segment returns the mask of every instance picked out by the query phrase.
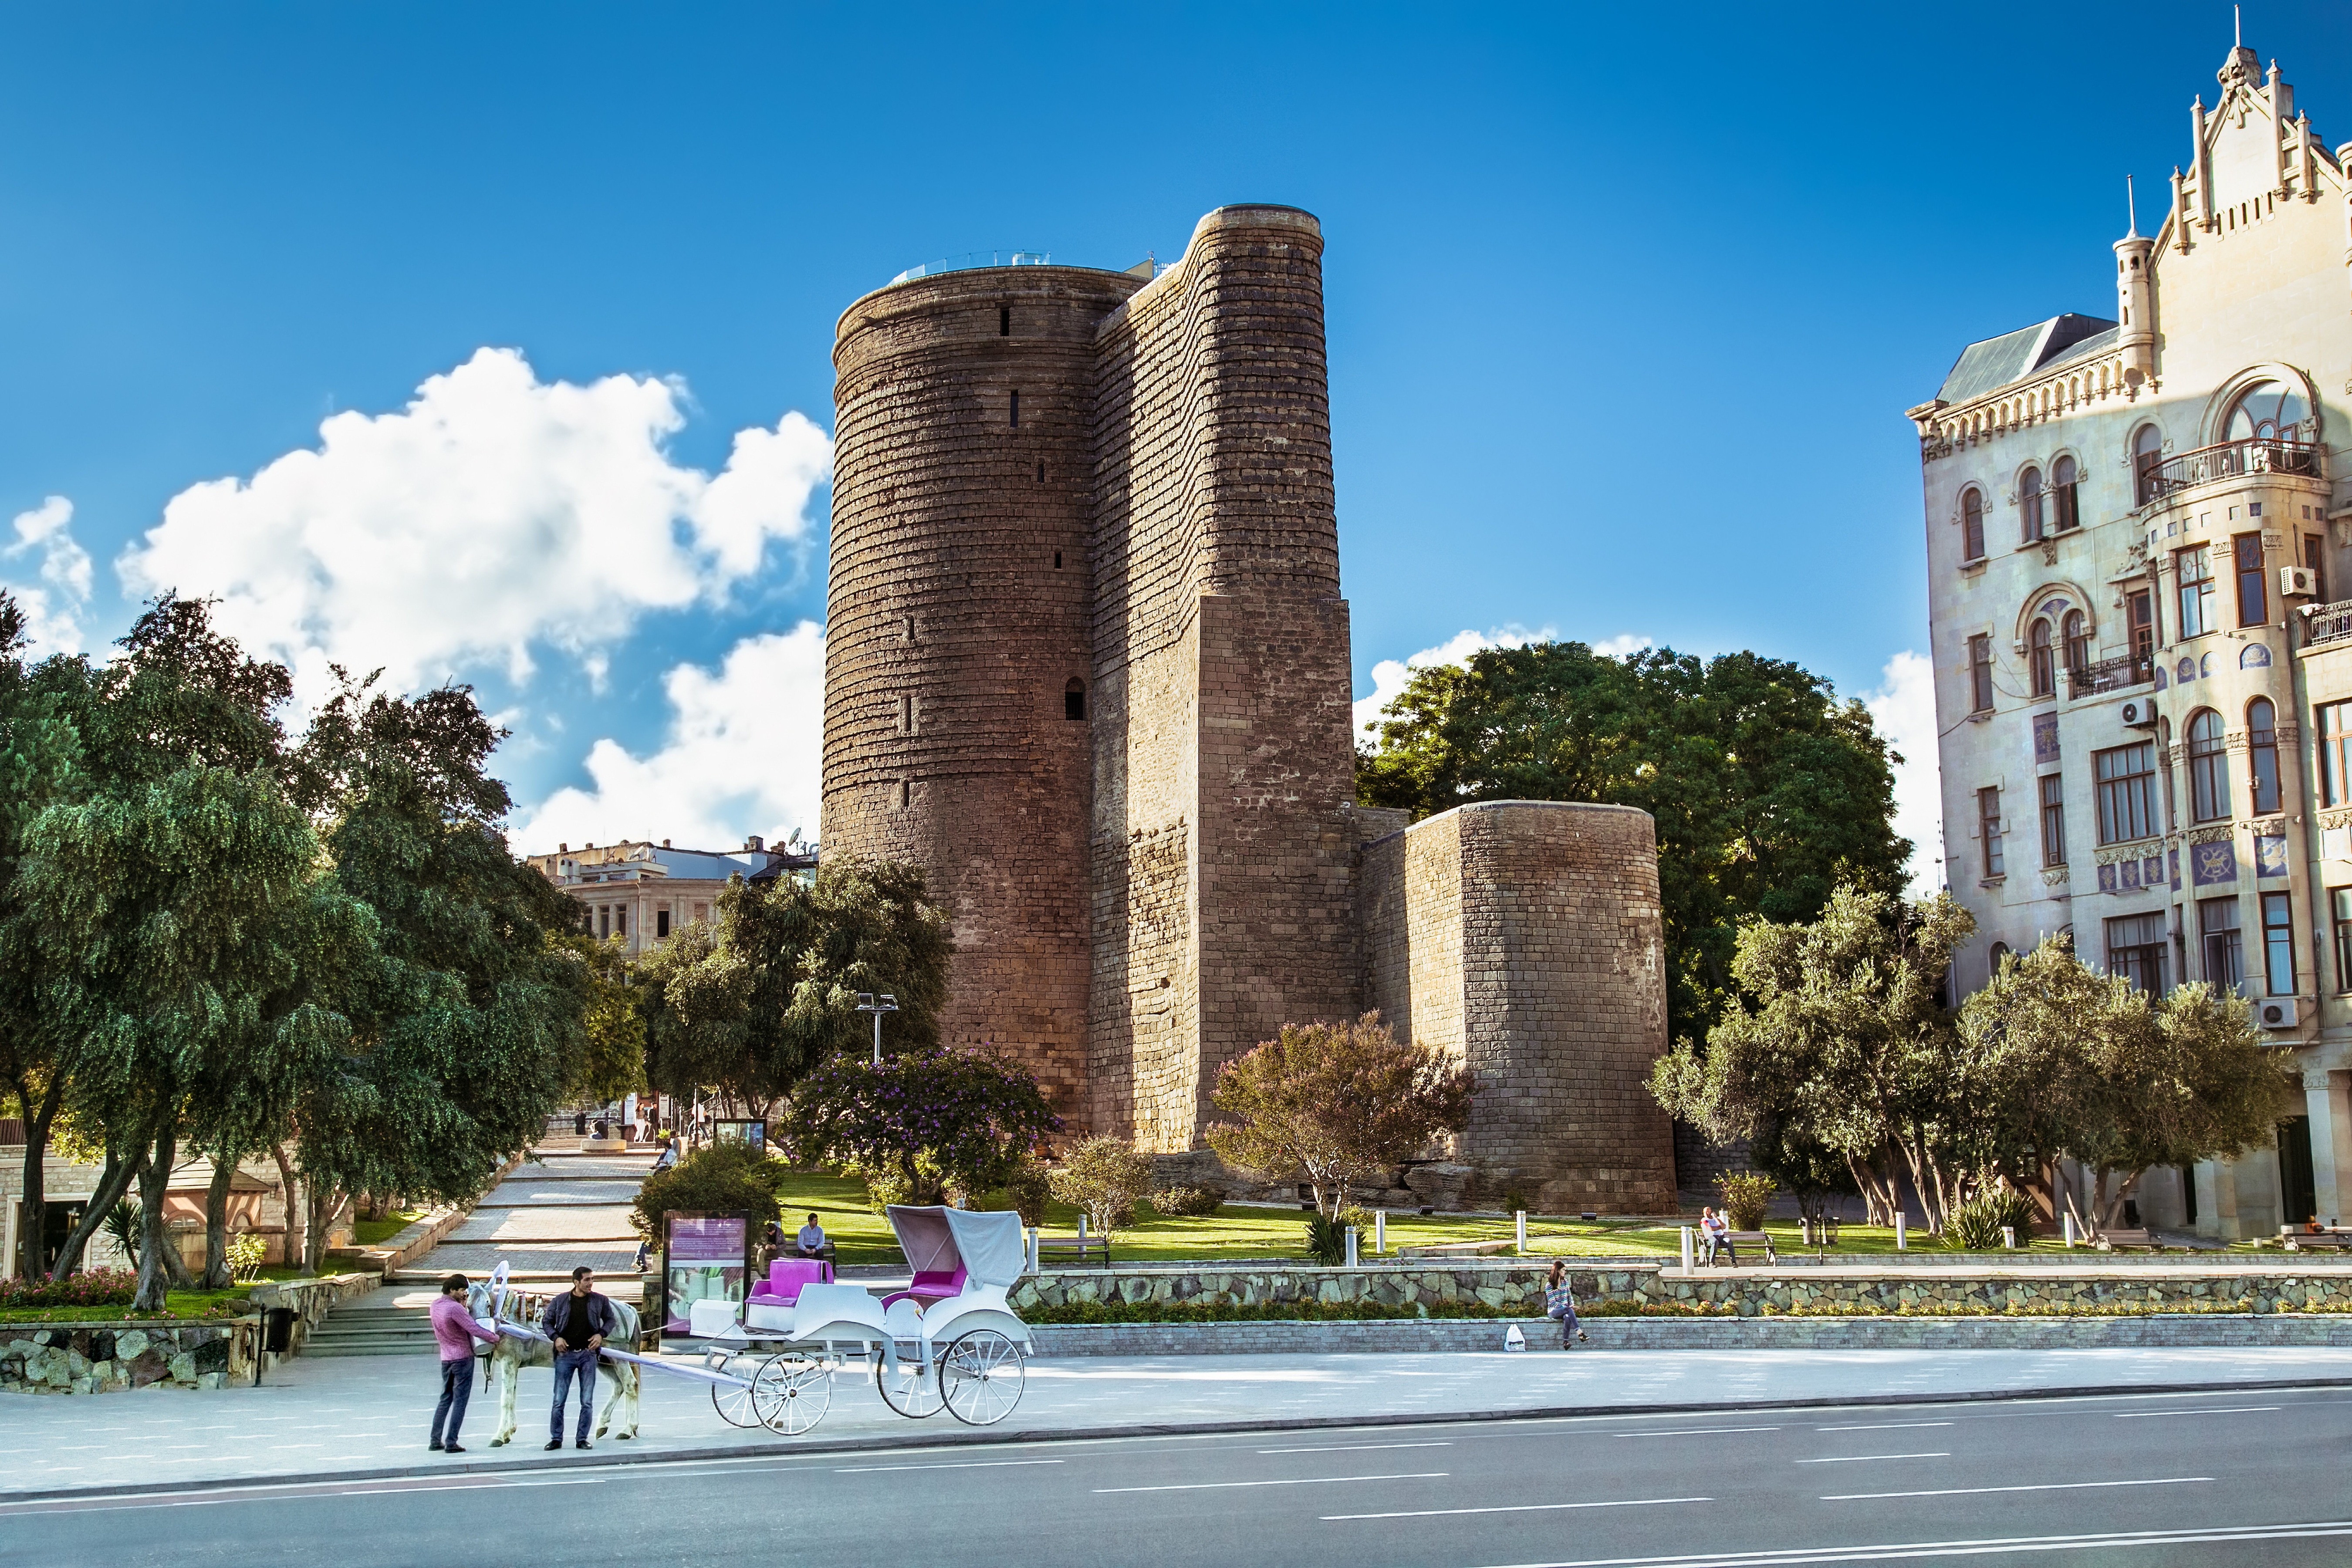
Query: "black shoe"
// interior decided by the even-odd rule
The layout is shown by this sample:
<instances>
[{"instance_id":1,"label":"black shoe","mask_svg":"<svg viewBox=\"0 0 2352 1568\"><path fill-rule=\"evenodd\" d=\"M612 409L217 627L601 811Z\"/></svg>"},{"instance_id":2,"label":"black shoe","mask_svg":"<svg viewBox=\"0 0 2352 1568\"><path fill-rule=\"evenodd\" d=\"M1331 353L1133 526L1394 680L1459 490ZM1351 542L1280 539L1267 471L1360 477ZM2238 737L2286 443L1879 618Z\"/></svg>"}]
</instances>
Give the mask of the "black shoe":
<instances>
[{"instance_id":1,"label":"black shoe","mask_svg":"<svg viewBox=\"0 0 2352 1568\"><path fill-rule=\"evenodd\" d=\"M560 1450L562 1447L562 1439L558 1438L550 1440L545 1446L545 1450L550 1451Z\"/></svg>"},{"instance_id":2,"label":"black shoe","mask_svg":"<svg viewBox=\"0 0 2352 1568\"><path fill-rule=\"evenodd\" d=\"M1580 1330L1577 1335L1577 1339L1580 1342L1589 1342L1589 1333Z\"/></svg>"},{"instance_id":3,"label":"black shoe","mask_svg":"<svg viewBox=\"0 0 2352 1568\"><path fill-rule=\"evenodd\" d=\"M574 1446L578 1450L589 1450L593 1446L588 1440L583 1439L577 1441Z\"/></svg>"},{"instance_id":4,"label":"black shoe","mask_svg":"<svg viewBox=\"0 0 2352 1568\"><path fill-rule=\"evenodd\" d=\"M440 1441L436 1440L428 1444L428 1451L445 1451L445 1445Z\"/></svg>"},{"instance_id":5,"label":"black shoe","mask_svg":"<svg viewBox=\"0 0 2352 1568\"><path fill-rule=\"evenodd\" d=\"M462 1446L453 1443L446 1446L444 1452L453 1454L459 1454L467 1451Z\"/></svg>"}]
</instances>

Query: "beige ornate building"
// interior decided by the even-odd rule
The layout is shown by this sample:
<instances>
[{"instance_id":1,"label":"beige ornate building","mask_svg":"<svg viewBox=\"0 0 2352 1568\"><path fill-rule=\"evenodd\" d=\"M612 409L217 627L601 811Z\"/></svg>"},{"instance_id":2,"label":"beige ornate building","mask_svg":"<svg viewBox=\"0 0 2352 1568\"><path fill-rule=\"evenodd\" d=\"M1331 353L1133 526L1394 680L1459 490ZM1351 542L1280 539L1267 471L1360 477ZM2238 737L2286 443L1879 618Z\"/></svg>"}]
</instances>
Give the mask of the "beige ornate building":
<instances>
[{"instance_id":1,"label":"beige ornate building","mask_svg":"<svg viewBox=\"0 0 2352 1568\"><path fill-rule=\"evenodd\" d=\"M2345 148L2326 149L2280 74L2242 46L2227 54L2214 106L2193 105L2186 156L2156 232L2115 242L2116 319L2062 315L1968 347L1934 400L1909 411L1921 438L1948 882L1979 923L1958 978L1964 990L1983 983L1998 953L2069 930L2081 953L2153 987L2200 978L2245 990L2272 1040L2302 1066L2307 1113L2283 1125L2274 1150L2144 1179L2143 1217L2226 1237L2268 1233L2284 1221L2352 1216L2352 634L2346 547L2352 506L2352 197Z\"/></svg>"},{"instance_id":2,"label":"beige ornate building","mask_svg":"<svg viewBox=\"0 0 2352 1568\"><path fill-rule=\"evenodd\" d=\"M586 844L576 853L565 843L554 853L525 857L526 861L582 905L585 930L599 938L621 936L632 956L649 950L691 921L709 922L715 900L732 875L757 881L784 874L812 874L817 859L814 850L766 847L761 837L751 836L739 851L676 850L669 842L625 841L601 847Z\"/></svg>"}]
</instances>

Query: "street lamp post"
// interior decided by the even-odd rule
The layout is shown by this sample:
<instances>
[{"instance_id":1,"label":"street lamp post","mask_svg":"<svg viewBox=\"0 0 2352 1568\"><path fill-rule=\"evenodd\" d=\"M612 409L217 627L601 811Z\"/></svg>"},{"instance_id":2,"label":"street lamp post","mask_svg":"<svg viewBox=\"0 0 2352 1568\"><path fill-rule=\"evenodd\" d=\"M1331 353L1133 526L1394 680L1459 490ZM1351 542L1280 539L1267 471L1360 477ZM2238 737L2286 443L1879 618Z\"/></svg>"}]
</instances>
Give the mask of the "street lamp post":
<instances>
[{"instance_id":1,"label":"street lamp post","mask_svg":"<svg viewBox=\"0 0 2352 1568\"><path fill-rule=\"evenodd\" d=\"M856 1011L872 1015L874 1022L874 1044L873 1065L878 1068L881 1064L881 1029L883 1015L899 1010L894 994L860 993Z\"/></svg>"}]
</instances>

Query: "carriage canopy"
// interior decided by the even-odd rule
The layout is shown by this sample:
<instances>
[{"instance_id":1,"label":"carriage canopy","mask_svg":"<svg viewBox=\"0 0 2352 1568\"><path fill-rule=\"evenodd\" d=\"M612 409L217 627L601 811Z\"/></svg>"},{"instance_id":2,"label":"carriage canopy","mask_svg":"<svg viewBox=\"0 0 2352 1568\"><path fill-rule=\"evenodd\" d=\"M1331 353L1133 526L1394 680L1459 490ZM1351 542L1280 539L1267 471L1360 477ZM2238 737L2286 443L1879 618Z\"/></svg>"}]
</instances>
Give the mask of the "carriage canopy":
<instances>
[{"instance_id":1,"label":"carriage canopy","mask_svg":"<svg viewBox=\"0 0 2352 1568\"><path fill-rule=\"evenodd\" d=\"M913 1272L951 1273L961 1263L969 1279L982 1285L1009 1287L1024 1276L1025 1255L1020 1215L1013 1211L969 1211L940 1206L889 1206L886 1213Z\"/></svg>"}]
</instances>

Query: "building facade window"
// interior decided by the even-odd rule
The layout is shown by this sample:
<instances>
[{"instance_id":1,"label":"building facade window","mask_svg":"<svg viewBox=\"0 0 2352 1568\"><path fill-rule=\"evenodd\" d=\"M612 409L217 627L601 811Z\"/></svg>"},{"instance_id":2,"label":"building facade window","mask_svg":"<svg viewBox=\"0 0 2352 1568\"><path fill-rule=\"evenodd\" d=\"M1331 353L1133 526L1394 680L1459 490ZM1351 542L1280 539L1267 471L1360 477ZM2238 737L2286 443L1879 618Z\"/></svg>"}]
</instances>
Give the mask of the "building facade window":
<instances>
[{"instance_id":1,"label":"building facade window","mask_svg":"<svg viewBox=\"0 0 2352 1568\"><path fill-rule=\"evenodd\" d=\"M2162 914L2152 912L2108 919L2105 921L2108 972L2127 979L2136 988L2159 996L2165 990L2165 933Z\"/></svg>"},{"instance_id":2,"label":"building facade window","mask_svg":"<svg viewBox=\"0 0 2352 1568\"><path fill-rule=\"evenodd\" d=\"M2051 474L2050 497L2055 529L2058 532L2069 531L2080 527L2078 468L2075 459L2070 456L2062 456L2053 462Z\"/></svg>"},{"instance_id":3,"label":"building facade window","mask_svg":"<svg viewBox=\"0 0 2352 1568\"><path fill-rule=\"evenodd\" d=\"M1990 963L1990 971L1992 976L1997 977L2000 973L2004 962L2011 956L2011 950L2007 944L1996 942L1991 945L1989 955Z\"/></svg>"},{"instance_id":4,"label":"building facade window","mask_svg":"<svg viewBox=\"0 0 2352 1568\"><path fill-rule=\"evenodd\" d=\"M2020 479L2021 543L2031 543L2042 540L2044 529L2044 510L2042 476L2038 468L2028 467Z\"/></svg>"},{"instance_id":5,"label":"building facade window","mask_svg":"<svg viewBox=\"0 0 2352 1568\"><path fill-rule=\"evenodd\" d=\"M1066 684L1065 694L1065 718L1069 721L1084 721L1087 716L1087 700L1084 684L1078 678L1072 678Z\"/></svg>"},{"instance_id":6,"label":"building facade window","mask_svg":"<svg viewBox=\"0 0 2352 1568\"><path fill-rule=\"evenodd\" d=\"M2029 669L2032 695L2036 698L2047 697L2054 693L2054 662L2052 628L2047 617L2037 617L2032 624L2029 632Z\"/></svg>"},{"instance_id":7,"label":"building facade window","mask_svg":"<svg viewBox=\"0 0 2352 1568\"><path fill-rule=\"evenodd\" d=\"M2066 864L2062 775L2049 774L2038 780L2040 821L2043 866L2055 868Z\"/></svg>"},{"instance_id":8,"label":"building facade window","mask_svg":"<svg viewBox=\"0 0 2352 1568\"><path fill-rule=\"evenodd\" d=\"M2264 559L2261 537L2257 532L2234 536L2232 543L2235 563L2239 621L2241 627L2259 626L2267 623L2267 586L2264 577Z\"/></svg>"},{"instance_id":9,"label":"building facade window","mask_svg":"<svg viewBox=\"0 0 2352 1568\"><path fill-rule=\"evenodd\" d=\"M2294 994L2296 988L2290 896L2284 892L2261 894L2263 932L2264 976L2267 995L2278 996Z\"/></svg>"},{"instance_id":10,"label":"building facade window","mask_svg":"<svg viewBox=\"0 0 2352 1568\"><path fill-rule=\"evenodd\" d=\"M2338 993L2352 993L2352 888L2340 888L2330 890L2330 910L2333 927L2336 967L2336 988Z\"/></svg>"},{"instance_id":11,"label":"building facade window","mask_svg":"<svg viewBox=\"0 0 2352 1568\"><path fill-rule=\"evenodd\" d=\"M2087 618L2083 611L2074 610L2067 613L2063 623L2063 633L2065 665L2070 673L2078 675L2086 670L2091 663L2090 636Z\"/></svg>"},{"instance_id":12,"label":"building facade window","mask_svg":"<svg viewBox=\"0 0 2352 1568\"><path fill-rule=\"evenodd\" d=\"M2161 466L2163 440L2160 429L2151 423L2142 426L2136 435L2133 447L2136 484L2136 505L2144 506L2156 498L2158 490L2158 471Z\"/></svg>"},{"instance_id":13,"label":"building facade window","mask_svg":"<svg viewBox=\"0 0 2352 1568\"><path fill-rule=\"evenodd\" d=\"M1970 695L1973 711L1989 712L1994 708L1991 637L1981 635L1969 638Z\"/></svg>"},{"instance_id":14,"label":"building facade window","mask_svg":"<svg viewBox=\"0 0 2352 1568\"><path fill-rule=\"evenodd\" d=\"M2225 440L2232 441L2252 439L2283 441L2301 440L2303 424L2310 416L2307 404L2301 395L2279 381L2263 381L2249 388L2236 402L2226 423Z\"/></svg>"},{"instance_id":15,"label":"building facade window","mask_svg":"<svg viewBox=\"0 0 2352 1568\"><path fill-rule=\"evenodd\" d=\"M1982 493L1971 487L1964 492L1961 499L1961 511L1963 532L1964 562L1982 561L1986 553Z\"/></svg>"},{"instance_id":16,"label":"building facade window","mask_svg":"<svg viewBox=\"0 0 2352 1568\"><path fill-rule=\"evenodd\" d=\"M612 925L612 907L602 905L597 907L598 935L600 939L610 936Z\"/></svg>"},{"instance_id":17,"label":"building facade window","mask_svg":"<svg viewBox=\"0 0 2352 1568\"><path fill-rule=\"evenodd\" d=\"M2179 636L2183 638L2195 637L2215 629L2215 588L2209 548L2202 545L2175 552L2176 578L2178 585L2178 610Z\"/></svg>"},{"instance_id":18,"label":"building facade window","mask_svg":"<svg viewBox=\"0 0 2352 1568\"><path fill-rule=\"evenodd\" d=\"M670 934L671 925L671 910L667 906L661 906L656 911L656 940L667 940Z\"/></svg>"},{"instance_id":19,"label":"building facade window","mask_svg":"<svg viewBox=\"0 0 2352 1568\"><path fill-rule=\"evenodd\" d=\"M2155 641L2155 629L2153 622L2153 594L2143 590L2132 593L2128 597L2131 644L2133 655L2139 659L2149 659L2153 655Z\"/></svg>"},{"instance_id":20,"label":"building facade window","mask_svg":"<svg viewBox=\"0 0 2352 1568\"><path fill-rule=\"evenodd\" d=\"M1983 875L1988 879L2005 876L2000 813L2000 791L1997 785L1978 790L1979 827L1981 843Z\"/></svg>"},{"instance_id":21,"label":"building facade window","mask_svg":"<svg viewBox=\"0 0 2352 1568\"><path fill-rule=\"evenodd\" d=\"M2105 845L2153 837L2156 833L2156 745L2144 742L2093 753L2100 844Z\"/></svg>"},{"instance_id":22,"label":"building facade window","mask_svg":"<svg viewBox=\"0 0 2352 1568\"><path fill-rule=\"evenodd\" d=\"M2203 947L2204 979L2218 990L2236 990L2243 975L2238 898L2231 897L2198 900L2199 927Z\"/></svg>"},{"instance_id":23,"label":"building facade window","mask_svg":"<svg viewBox=\"0 0 2352 1568\"><path fill-rule=\"evenodd\" d=\"M2270 815L2281 810L2281 792L2273 704L2266 698L2254 698L2247 707L2252 809L2255 815Z\"/></svg>"},{"instance_id":24,"label":"building facade window","mask_svg":"<svg viewBox=\"0 0 2352 1568\"><path fill-rule=\"evenodd\" d=\"M2320 705L2315 711L2319 728L2318 767L2322 805L2333 806L2352 804L2352 700Z\"/></svg>"},{"instance_id":25,"label":"building facade window","mask_svg":"<svg viewBox=\"0 0 2352 1568\"><path fill-rule=\"evenodd\" d=\"M2328 603L2323 558L2324 536L2308 534L2303 537L2303 564L2312 573L2315 598L2319 603Z\"/></svg>"},{"instance_id":26,"label":"building facade window","mask_svg":"<svg viewBox=\"0 0 2352 1568\"><path fill-rule=\"evenodd\" d=\"M2225 751L2224 726L2218 711L2203 709L2190 718L2185 731L2191 799L2191 821L2200 823L2221 820L2231 816L2230 795Z\"/></svg>"}]
</instances>

